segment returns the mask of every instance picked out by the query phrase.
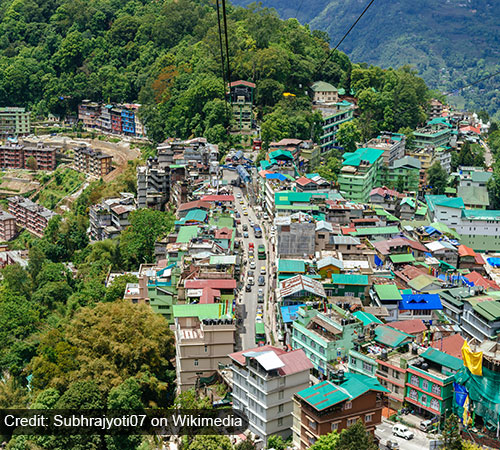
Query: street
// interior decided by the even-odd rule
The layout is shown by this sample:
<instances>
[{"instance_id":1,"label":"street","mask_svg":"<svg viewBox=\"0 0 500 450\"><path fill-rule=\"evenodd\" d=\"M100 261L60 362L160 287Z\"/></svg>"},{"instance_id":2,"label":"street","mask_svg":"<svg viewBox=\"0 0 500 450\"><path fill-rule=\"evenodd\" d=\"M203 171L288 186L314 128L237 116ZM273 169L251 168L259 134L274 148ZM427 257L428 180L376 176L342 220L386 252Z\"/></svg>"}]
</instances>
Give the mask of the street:
<instances>
[{"instance_id":1,"label":"street","mask_svg":"<svg viewBox=\"0 0 500 450\"><path fill-rule=\"evenodd\" d=\"M392 435L392 427L394 423L385 421L376 427L375 433L381 442L380 448L385 449L384 445L387 440L395 441L398 443L401 450L425 450L429 449L430 441L428 434L415 428L411 428L411 430L415 435L414 439L409 440L396 436Z\"/></svg>"}]
</instances>

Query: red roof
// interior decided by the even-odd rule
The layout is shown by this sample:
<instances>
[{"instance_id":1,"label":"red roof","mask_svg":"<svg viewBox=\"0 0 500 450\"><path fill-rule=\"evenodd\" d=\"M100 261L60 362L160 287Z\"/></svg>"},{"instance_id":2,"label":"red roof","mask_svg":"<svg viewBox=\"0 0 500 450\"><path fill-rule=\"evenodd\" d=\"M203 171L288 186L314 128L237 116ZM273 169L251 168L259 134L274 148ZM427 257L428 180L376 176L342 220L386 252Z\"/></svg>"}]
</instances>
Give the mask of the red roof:
<instances>
[{"instance_id":1,"label":"red roof","mask_svg":"<svg viewBox=\"0 0 500 450\"><path fill-rule=\"evenodd\" d=\"M207 195L203 196L200 200L202 201L209 202L234 202L235 199L233 194L228 194L226 195Z\"/></svg>"},{"instance_id":2,"label":"red roof","mask_svg":"<svg viewBox=\"0 0 500 450\"><path fill-rule=\"evenodd\" d=\"M185 285L183 286L187 289L201 289L205 288L220 289L236 289L236 280L232 279L199 279L197 280L185 280Z\"/></svg>"},{"instance_id":3,"label":"red roof","mask_svg":"<svg viewBox=\"0 0 500 450\"><path fill-rule=\"evenodd\" d=\"M285 138L277 142L271 142L269 145L273 147L278 146L292 146L299 145L304 141L300 139L289 138Z\"/></svg>"},{"instance_id":4,"label":"red roof","mask_svg":"<svg viewBox=\"0 0 500 450\"><path fill-rule=\"evenodd\" d=\"M193 201L181 204L178 209L178 211L183 211L193 209L206 209L206 210L210 209L210 203L205 201L197 200L198 201Z\"/></svg>"},{"instance_id":5,"label":"red roof","mask_svg":"<svg viewBox=\"0 0 500 450\"><path fill-rule=\"evenodd\" d=\"M281 349L270 345L267 345L230 354L228 356L239 363L245 366L246 359L244 354L251 353L259 353L271 351L275 353L285 366L278 369L279 375L288 375L312 369L313 365L307 357L302 349L295 350L290 352Z\"/></svg>"},{"instance_id":6,"label":"red roof","mask_svg":"<svg viewBox=\"0 0 500 450\"><path fill-rule=\"evenodd\" d=\"M473 132L477 134L481 134L481 132L480 127L466 126L462 126L464 127L460 127L460 131L463 132Z\"/></svg>"},{"instance_id":7,"label":"red roof","mask_svg":"<svg viewBox=\"0 0 500 450\"><path fill-rule=\"evenodd\" d=\"M387 325L400 331L404 332L408 334L416 334L421 333L427 329L427 328L421 319L412 319L411 320L407 320L392 322L388 323Z\"/></svg>"},{"instance_id":8,"label":"red roof","mask_svg":"<svg viewBox=\"0 0 500 450\"><path fill-rule=\"evenodd\" d=\"M391 253L391 249L398 247L409 247L415 250L423 252L428 252L427 248L423 246L420 242L409 239L408 238L398 237L399 238L390 239L373 243L374 247L383 255L387 255Z\"/></svg>"},{"instance_id":9,"label":"red roof","mask_svg":"<svg viewBox=\"0 0 500 450\"><path fill-rule=\"evenodd\" d=\"M475 286L481 286L487 289L492 288L490 289L500 290L499 286L492 280L486 278L479 273L475 271L474 271L464 276L466 277L465 278L474 283Z\"/></svg>"},{"instance_id":10,"label":"red roof","mask_svg":"<svg viewBox=\"0 0 500 450\"><path fill-rule=\"evenodd\" d=\"M483 257L480 253L476 253L475 258L475 260L476 264L481 265L485 265L486 263Z\"/></svg>"},{"instance_id":11,"label":"red roof","mask_svg":"<svg viewBox=\"0 0 500 450\"><path fill-rule=\"evenodd\" d=\"M457 358L462 359L462 354L461 350L464 342L464 338L459 334L449 336L445 338L434 341L431 345L432 347L437 349Z\"/></svg>"},{"instance_id":12,"label":"red roof","mask_svg":"<svg viewBox=\"0 0 500 450\"><path fill-rule=\"evenodd\" d=\"M205 287L207 288L204 288L201 296L200 297L200 304L210 304L214 303L215 298L221 296L221 292L217 289L213 289L209 287Z\"/></svg>"},{"instance_id":13,"label":"red roof","mask_svg":"<svg viewBox=\"0 0 500 450\"><path fill-rule=\"evenodd\" d=\"M382 186L384 187L373 188L369 195L370 196L377 194L385 197L386 196L390 196L398 198L402 198L406 196L405 195L395 190L387 188L388 187Z\"/></svg>"},{"instance_id":14,"label":"red roof","mask_svg":"<svg viewBox=\"0 0 500 450\"><path fill-rule=\"evenodd\" d=\"M470 256L475 257L476 255L476 254L473 249L470 248L462 244L458 247L459 257Z\"/></svg>"},{"instance_id":15,"label":"red roof","mask_svg":"<svg viewBox=\"0 0 500 450\"><path fill-rule=\"evenodd\" d=\"M356 228L350 227L346 228L341 228L341 231L343 235L347 235L351 233L356 231Z\"/></svg>"},{"instance_id":16,"label":"red roof","mask_svg":"<svg viewBox=\"0 0 500 450\"><path fill-rule=\"evenodd\" d=\"M215 231L215 239L230 239L232 235L232 230L226 227L224 227Z\"/></svg>"},{"instance_id":17,"label":"red roof","mask_svg":"<svg viewBox=\"0 0 500 450\"><path fill-rule=\"evenodd\" d=\"M311 180L303 176L295 180L296 184L298 184L302 186L312 183L315 184L314 181Z\"/></svg>"},{"instance_id":18,"label":"red roof","mask_svg":"<svg viewBox=\"0 0 500 450\"><path fill-rule=\"evenodd\" d=\"M253 88L256 88L256 84L253 83L248 81L241 80L237 80L230 83L229 84L230 87L239 86L237 85L242 85Z\"/></svg>"}]
</instances>

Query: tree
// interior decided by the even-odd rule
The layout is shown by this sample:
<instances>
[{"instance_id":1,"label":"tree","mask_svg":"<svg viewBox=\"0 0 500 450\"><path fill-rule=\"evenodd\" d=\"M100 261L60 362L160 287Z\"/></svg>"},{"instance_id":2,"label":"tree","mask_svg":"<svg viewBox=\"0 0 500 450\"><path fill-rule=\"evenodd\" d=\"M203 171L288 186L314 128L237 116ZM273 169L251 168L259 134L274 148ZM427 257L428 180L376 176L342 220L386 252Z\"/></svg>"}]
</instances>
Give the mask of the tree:
<instances>
[{"instance_id":1,"label":"tree","mask_svg":"<svg viewBox=\"0 0 500 450\"><path fill-rule=\"evenodd\" d=\"M227 436L219 435L196 435L192 440L190 444L187 446L186 450L232 450L231 440Z\"/></svg>"},{"instance_id":2,"label":"tree","mask_svg":"<svg viewBox=\"0 0 500 450\"><path fill-rule=\"evenodd\" d=\"M362 137L361 133L356 123L352 121L341 124L336 135L336 137L339 143L344 149L347 152L354 152L357 148L357 143L361 141Z\"/></svg>"},{"instance_id":3,"label":"tree","mask_svg":"<svg viewBox=\"0 0 500 450\"><path fill-rule=\"evenodd\" d=\"M427 183L431 190L433 194L444 194L445 189L447 185L448 175L446 171L442 168L440 162L436 162L427 170Z\"/></svg>"},{"instance_id":4,"label":"tree","mask_svg":"<svg viewBox=\"0 0 500 450\"><path fill-rule=\"evenodd\" d=\"M326 435L320 436L316 441L310 448L310 450L337 450L337 444L339 440L339 434L335 431L334 431Z\"/></svg>"},{"instance_id":5,"label":"tree","mask_svg":"<svg viewBox=\"0 0 500 450\"><path fill-rule=\"evenodd\" d=\"M405 148L408 150L413 150L415 146L414 141L415 143L415 137L413 131L410 127L403 127L398 130L398 133L404 134L406 139L405 144Z\"/></svg>"},{"instance_id":6,"label":"tree","mask_svg":"<svg viewBox=\"0 0 500 450\"><path fill-rule=\"evenodd\" d=\"M355 424L346 429L341 432L335 447L336 450L357 450L361 449L368 450L377 450L378 446L374 442L372 435L366 431L366 429L362 421L358 420Z\"/></svg>"},{"instance_id":7,"label":"tree","mask_svg":"<svg viewBox=\"0 0 500 450\"><path fill-rule=\"evenodd\" d=\"M446 450L462 450L462 441L460 433L459 421L457 416L455 414L451 414L451 415L447 417L442 434L443 438L443 442Z\"/></svg>"},{"instance_id":8,"label":"tree","mask_svg":"<svg viewBox=\"0 0 500 450\"><path fill-rule=\"evenodd\" d=\"M326 161L321 163L320 166L316 167L316 171L319 175L327 180L332 182L336 182L339 173L341 168L341 163L339 159L335 156L330 156Z\"/></svg>"},{"instance_id":9,"label":"tree","mask_svg":"<svg viewBox=\"0 0 500 450\"><path fill-rule=\"evenodd\" d=\"M36 159L32 156L30 156L26 161L26 167L30 170L35 171L38 169L38 165Z\"/></svg>"},{"instance_id":10,"label":"tree","mask_svg":"<svg viewBox=\"0 0 500 450\"><path fill-rule=\"evenodd\" d=\"M126 285L129 283L137 283L138 279L135 275L128 274L124 275L121 275L115 278L111 284L107 287L105 296L104 301L111 302L117 300L123 299L125 291Z\"/></svg>"},{"instance_id":11,"label":"tree","mask_svg":"<svg viewBox=\"0 0 500 450\"><path fill-rule=\"evenodd\" d=\"M249 438L245 440L240 442L236 445L234 446L234 450L255 450L256 447L254 442ZM268 443L268 447L271 448L269 445L269 441ZM271 447L276 449L277 450L276 447Z\"/></svg>"},{"instance_id":12,"label":"tree","mask_svg":"<svg viewBox=\"0 0 500 450\"><path fill-rule=\"evenodd\" d=\"M276 450L285 450L286 446L286 444L281 435L271 435L268 440L268 445L267 443L268 448L273 448Z\"/></svg>"}]
</instances>

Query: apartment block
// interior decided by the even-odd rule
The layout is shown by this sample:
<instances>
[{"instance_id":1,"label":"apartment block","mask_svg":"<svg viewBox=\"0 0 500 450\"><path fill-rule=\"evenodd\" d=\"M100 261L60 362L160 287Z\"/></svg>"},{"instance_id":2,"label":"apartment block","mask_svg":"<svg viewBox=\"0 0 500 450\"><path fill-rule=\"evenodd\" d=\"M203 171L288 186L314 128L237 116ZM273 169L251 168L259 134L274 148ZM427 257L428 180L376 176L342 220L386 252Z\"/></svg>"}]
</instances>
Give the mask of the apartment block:
<instances>
[{"instance_id":1,"label":"apartment block","mask_svg":"<svg viewBox=\"0 0 500 450\"><path fill-rule=\"evenodd\" d=\"M184 391L197 386L201 378L205 378L213 376L219 368L219 364L226 365L230 363L230 355L234 350L234 342L236 326L233 318L232 311L227 310L220 304L189 304L185 305L174 305L173 309L174 321L173 329L175 334L176 346L176 365L178 392Z\"/></svg>"},{"instance_id":2,"label":"apartment block","mask_svg":"<svg viewBox=\"0 0 500 450\"><path fill-rule=\"evenodd\" d=\"M25 111L25 108L17 107L0 107L0 136L25 136L30 134L30 112Z\"/></svg>"},{"instance_id":3,"label":"apartment block","mask_svg":"<svg viewBox=\"0 0 500 450\"><path fill-rule=\"evenodd\" d=\"M428 122L426 126L418 129L413 133L415 137L414 145L418 149L422 149L427 147L431 147L435 148L448 146L450 142L451 137L452 125L447 122L445 118L434 118Z\"/></svg>"},{"instance_id":4,"label":"apartment block","mask_svg":"<svg viewBox=\"0 0 500 450\"><path fill-rule=\"evenodd\" d=\"M92 102L89 100L83 100L81 104L78 105L78 120L82 123L84 128L96 128L98 124L98 120L100 115L101 107L98 103Z\"/></svg>"},{"instance_id":5,"label":"apartment block","mask_svg":"<svg viewBox=\"0 0 500 450\"><path fill-rule=\"evenodd\" d=\"M0 145L0 167L7 168L31 168L29 161L32 157L35 161L37 170L54 170L56 167L56 148L46 146L42 143L34 144L23 144L7 143L3 145Z\"/></svg>"},{"instance_id":6,"label":"apartment block","mask_svg":"<svg viewBox=\"0 0 500 450\"><path fill-rule=\"evenodd\" d=\"M405 148L406 138L404 134L388 132L382 132L378 137L370 140L367 144L368 147L376 149L383 150L382 157L385 165L389 166L396 160L402 158L405 153Z\"/></svg>"},{"instance_id":7,"label":"apartment block","mask_svg":"<svg viewBox=\"0 0 500 450\"><path fill-rule=\"evenodd\" d=\"M16 236L17 232L16 224L16 220L15 216L5 211L0 211L0 241L8 241L12 239Z\"/></svg>"},{"instance_id":8,"label":"apartment block","mask_svg":"<svg viewBox=\"0 0 500 450\"><path fill-rule=\"evenodd\" d=\"M286 352L282 349L270 346L263 346L228 355L232 362L233 386L233 408L245 411L249 419L249 429L263 440L265 446L270 435L280 435L284 438L290 437L292 430L293 395L309 387L309 376L312 365L302 349Z\"/></svg>"},{"instance_id":9,"label":"apartment block","mask_svg":"<svg viewBox=\"0 0 500 450\"><path fill-rule=\"evenodd\" d=\"M134 194L130 193L121 193L120 198L113 198L104 200L99 204L91 206L89 212L89 232L91 241L98 241L106 239L112 239L118 236L123 229L130 225L129 217L132 211L136 209L135 205Z\"/></svg>"},{"instance_id":10,"label":"apartment block","mask_svg":"<svg viewBox=\"0 0 500 450\"><path fill-rule=\"evenodd\" d=\"M76 170L99 178L103 177L113 170L112 164L113 156L105 154L100 151L95 150L89 147L76 147L74 150L74 166Z\"/></svg>"},{"instance_id":11,"label":"apartment block","mask_svg":"<svg viewBox=\"0 0 500 450\"><path fill-rule=\"evenodd\" d=\"M235 124L234 128L237 130L251 130L253 117L253 107L254 91L256 87L255 83L241 80L230 82L229 86L231 102L233 114L233 119Z\"/></svg>"},{"instance_id":12,"label":"apartment block","mask_svg":"<svg viewBox=\"0 0 500 450\"><path fill-rule=\"evenodd\" d=\"M293 440L295 447L301 450L306 450L321 437L334 431L339 432L351 426L359 420L363 422L368 432L374 434L375 429L382 421L383 395L389 391L374 378L340 371L334 382L330 381L325 381L307 388L297 393L294 397L294 411Z\"/></svg>"},{"instance_id":13,"label":"apartment block","mask_svg":"<svg viewBox=\"0 0 500 450\"><path fill-rule=\"evenodd\" d=\"M37 236L42 237L45 229L50 219L56 215L58 215L46 208L35 203L29 199L19 196L17 196L8 198L8 207L9 213L15 217L16 225L26 229Z\"/></svg>"}]
</instances>

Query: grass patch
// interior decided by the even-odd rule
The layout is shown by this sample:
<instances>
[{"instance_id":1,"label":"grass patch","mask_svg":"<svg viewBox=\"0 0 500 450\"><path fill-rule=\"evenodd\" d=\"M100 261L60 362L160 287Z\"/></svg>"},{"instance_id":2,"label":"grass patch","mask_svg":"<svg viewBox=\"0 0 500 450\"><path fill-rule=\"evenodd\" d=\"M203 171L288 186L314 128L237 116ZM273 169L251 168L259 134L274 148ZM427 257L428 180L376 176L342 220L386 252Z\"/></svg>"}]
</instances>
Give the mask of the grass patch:
<instances>
[{"instance_id":1,"label":"grass patch","mask_svg":"<svg viewBox=\"0 0 500 450\"><path fill-rule=\"evenodd\" d=\"M40 191L35 196L33 200L37 201L41 205L47 207L45 208L53 209L58 205L60 201L80 188L85 180L85 175L70 168L57 168L52 174L44 173L40 173L36 174L36 179L41 183L42 187Z\"/></svg>"}]
</instances>

